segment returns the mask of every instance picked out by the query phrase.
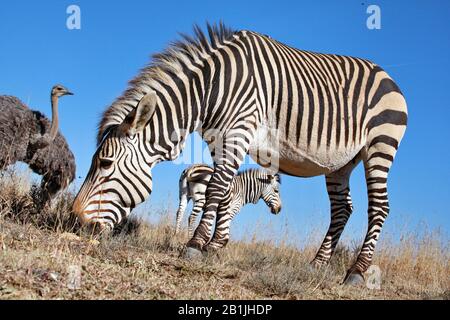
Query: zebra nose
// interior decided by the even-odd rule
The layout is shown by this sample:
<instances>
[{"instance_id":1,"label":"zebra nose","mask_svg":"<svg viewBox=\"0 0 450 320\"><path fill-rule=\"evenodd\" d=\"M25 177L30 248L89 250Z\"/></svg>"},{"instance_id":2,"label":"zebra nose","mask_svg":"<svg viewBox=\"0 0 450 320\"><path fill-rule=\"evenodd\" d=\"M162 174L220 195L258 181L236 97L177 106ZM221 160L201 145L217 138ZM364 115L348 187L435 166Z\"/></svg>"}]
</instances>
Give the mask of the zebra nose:
<instances>
[{"instance_id":1,"label":"zebra nose","mask_svg":"<svg viewBox=\"0 0 450 320\"><path fill-rule=\"evenodd\" d=\"M272 207L271 210L272 214L279 214L281 210L281 206L274 206L276 207Z\"/></svg>"},{"instance_id":2,"label":"zebra nose","mask_svg":"<svg viewBox=\"0 0 450 320\"><path fill-rule=\"evenodd\" d=\"M87 223L83 225L83 229L88 233L92 235L99 235L108 234L112 231L112 227L107 223L99 221L96 220L96 219L92 219L87 222Z\"/></svg>"},{"instance_id":3,"label":"zebra nose","mask_svg":"<svg viewBox=\"0 0 450 320\"><path fill-rule=\"evenodd\" d=\"M112 229L111 225L107 223L102 222L100 223L95 223L94 226L98 231L98 233L109 233Z\"/></svg>"}]
</instances>

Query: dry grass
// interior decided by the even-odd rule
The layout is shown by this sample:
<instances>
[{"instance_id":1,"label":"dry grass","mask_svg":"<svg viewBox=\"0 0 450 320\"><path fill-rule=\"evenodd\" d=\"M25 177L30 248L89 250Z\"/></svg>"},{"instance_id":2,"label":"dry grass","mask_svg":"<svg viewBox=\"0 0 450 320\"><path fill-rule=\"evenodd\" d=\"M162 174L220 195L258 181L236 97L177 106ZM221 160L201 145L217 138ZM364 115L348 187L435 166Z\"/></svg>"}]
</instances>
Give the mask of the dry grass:
<instances>
[{"instance_id":1,"label":"dry grass","mask_svg":"<svg viewBox=\"0 0 450 320\"><path fill-rule=\"evenodd\" d=\"M329 266L320 270L309 269L309 263L317 249L317 243L312 244L301 250L287 244L256 240L231 242L218 256L207 257L200 261L187 261L179 257L186 239L185 233L174 237L173 222L173 213L162 210L159 214L164 217L159 223L152 225L133 220L122 226L111 235L96 239L80 231L76 222L70 215L70 206L74 192L64 192L51 208L35 205L39 189L31 186L28 178L8 172L0 180L0 299L226 299L425 299L449 299L449 244L442 241L440 236L430 232L419 239L413 234L404 236L399 243L385 240L378 248L374 262L383 270L381 290L372 290L365 288L350 288L341 285L342 277L354 257L354 248L340 247ZM73 270L79 270L81 274L80 288L74 289L69 285L73 279Z\"/></svg>"}]
</instances>

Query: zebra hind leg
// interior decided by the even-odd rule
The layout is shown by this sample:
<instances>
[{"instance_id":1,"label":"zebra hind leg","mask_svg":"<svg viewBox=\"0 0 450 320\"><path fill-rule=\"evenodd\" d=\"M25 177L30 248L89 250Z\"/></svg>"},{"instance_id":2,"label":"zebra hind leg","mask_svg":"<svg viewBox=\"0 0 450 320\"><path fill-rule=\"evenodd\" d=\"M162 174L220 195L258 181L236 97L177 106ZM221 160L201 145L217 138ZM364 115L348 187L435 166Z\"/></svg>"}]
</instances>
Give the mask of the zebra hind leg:
<instances>
[{"instance_id":1,"label":"zebra hind leg","mask_svg":"<svg viewBox=\"0 0 450 320\"><path fill-rule=\"evenodd\" d=\"M376 244L379 238L382 227L389 212L389 208L387 187L388 173L396 152L397 144L393 145L389 145L389 141L394 141L391 139L384 139L375 139L365 153L363 157L368 194L368 228L364 242L359 254L354 264L348 271L344 281L345 284L361 284L364 280L364 274L371 264Z\"/></svg>"},{"instance_id":2,"label":"zebra hind leg","mask_svg":"<svg viewBox=\"0 0 450 320\"><path fill-rule=\"evenodd\" d=\"M175 234L178 234L180 230L181 226L181 224L188 202L190 199L188 192L188 186L186 176L186 170L184 170L180 178L179 183L179 206L176 215L176 225Z\"/></svg>"},{"instance_id":3,"label":"zebra hind leg","mask_svg":"<svg viewBox=\"0 0 450 320\"><path fill-rule=\"evenodd\" d=\"M349 181L351 173L354 168L360 161L360 158L358 154L351 162L341 169L326 176L326 183L331 209L331 219L329 228L320 248L311 264L316 267L319 267L328 263L336 248L339 239L350 216L353 210L352 200L350 194Z\"/></svg>"},{"instance_id":4,"label":"zebra hind leg","mask_svg":"<svg viewBox=\"0 0 450 320\"><path fill-rule=\"evenodd\" d=\"M181 228L181 224L183 217L188 201L188 200L186 196L182 196L180 199L179 207L176 214L176 223L175 234L178 234Z\"/></svg>"}]
</instances>

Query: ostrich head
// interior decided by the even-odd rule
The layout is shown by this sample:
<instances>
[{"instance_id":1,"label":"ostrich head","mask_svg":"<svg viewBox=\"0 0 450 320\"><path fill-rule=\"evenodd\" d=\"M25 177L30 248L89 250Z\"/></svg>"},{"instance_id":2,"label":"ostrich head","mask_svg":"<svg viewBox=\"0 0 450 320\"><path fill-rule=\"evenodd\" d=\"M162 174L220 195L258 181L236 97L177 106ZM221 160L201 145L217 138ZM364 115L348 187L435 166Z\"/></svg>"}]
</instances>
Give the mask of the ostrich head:
<instances>
[{"instance_id":1,"label":"ostrich head","mask_svg":"<svg viewBox=\"0 0 450 320\"><path fill-rule=\"evenodd\" d=\"M73 95L73 93L68 90L68 89L61 85L58 84L52 87L51 94L52 118L52 123L50 133L50 139L52 142L55 138L58 132L59 121L58 112L58 101L59 97L66 95Z\"/></svg>"},{"instance_id":2,"label":"ostrich head","mask_svg":"<svg viewBox=\"0 0 450 320\"><path fill-rule=\"evenodd\" d=\"M73 95L73 93L68 90L68 89L63 86L59 84L58 84L54 86L53 87L51 91L51 97L60 97L66 95Z\"/></svg>"}]
</instances>

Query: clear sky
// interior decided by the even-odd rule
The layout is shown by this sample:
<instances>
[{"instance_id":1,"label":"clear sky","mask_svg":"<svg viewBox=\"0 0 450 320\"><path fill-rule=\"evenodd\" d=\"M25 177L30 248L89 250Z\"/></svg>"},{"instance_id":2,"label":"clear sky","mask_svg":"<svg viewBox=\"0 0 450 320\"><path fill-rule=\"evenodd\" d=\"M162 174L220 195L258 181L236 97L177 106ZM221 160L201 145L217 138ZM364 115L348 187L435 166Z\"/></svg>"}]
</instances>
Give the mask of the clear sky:
<instances>
[{"instance_id":1,"label":"clear sky","mask_svg":"<svg viewBox=\"0 0 450 320\"><path fill-rule=\"evenodd\" d=\"M49 90L54 83L62 83L74 92L75 96L62 98L60 105L60 128L76 156L78 185L82 182L88 170L95 147L96 126L101 113L126 87L127 82L149 61L150 54L160 51L177 38L177 32L190 33L195 22L204 27L206 21L215 22L222 20L231 28L258 31L297 48L327 53L345 54L369 59L383 67L400 86L408 102L409 116L408 128L390 175L390 193L391 213L386 223L385 232L398 235L400 230L415 230L424 224L432 228L440 228L446 235L450 230L450 214L448 204L450 197L449 139L450 97L449 77L450 65L450 1L445 1L335 1L132 1L64 1L17 1L1 1L0 9L0 93L17 96L30 106L50 116ZM289 235L296 237L307 234L314 226L322 236L328 227L329 206L323 177L304 179L284 176L281 190L284 202L283 212L278 216L271 216L262 203L245 208L235 221L235 234L241 236L258 223L271 224L276 232L286 232L285 225L289 224ZM168 202L174 209L177 205L179 175L186 166L167 162L154 168L154 191L151 198L150 216L155 216L153 208ZM362 166L358 166L352 177L351 184L355 211L344 234L351 238L361 238L367 227L367 196ZM366 25L367 7L375 3L381 10L381 30L369 30ZM74 4L81 8L81 30L70 30L66 27L67 7Z\"/></svg>"}]
</instances>

